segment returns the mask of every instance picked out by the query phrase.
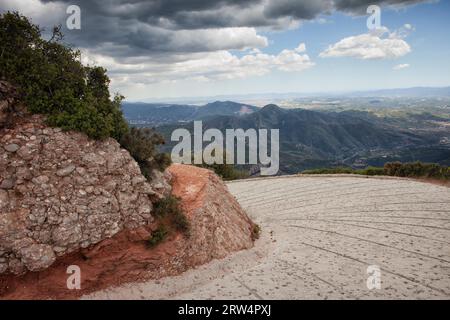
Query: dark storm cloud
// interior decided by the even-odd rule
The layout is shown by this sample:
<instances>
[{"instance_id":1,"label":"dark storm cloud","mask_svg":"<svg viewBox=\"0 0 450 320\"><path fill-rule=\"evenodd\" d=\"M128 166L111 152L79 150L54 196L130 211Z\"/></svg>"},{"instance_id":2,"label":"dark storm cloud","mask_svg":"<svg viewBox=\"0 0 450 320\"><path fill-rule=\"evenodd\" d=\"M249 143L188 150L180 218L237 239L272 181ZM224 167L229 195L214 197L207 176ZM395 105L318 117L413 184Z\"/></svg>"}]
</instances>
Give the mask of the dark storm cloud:
<instances>
[{"instance_id":1,"label":"dark storm cloud","mask_svg":"<svg viewBox=\"0 0 450 320\"><path fill-rule=\"evenodd\" d=\"M258 27L266 27L276 29L288 28L294 22L313 19L324 14L330 14L336 10L353 14L365 14L365 10L369 4L377 4L383 6L404 6L424 1L418 0L294 0L124 0L61 0L57 1L41 0L45 4L59 4L65 7L74 4L80 6L82 13L82 30L74 31L66 30L67 41L77 46L87 48L94 52L116 57L128 57L158 54L190 53L261 47L267 44L267 39L257 35L253 28ZM60 21L64 26L67 15L62 14ZM224 30L241 26L241 30Z\"/></svg>"},{"instance_id":2,"label":"dark storm cloud","mask_svg":"<svg viewBox=\"0 0 450 320\"><path fill-rule=\"evenodd\" d=\"M306 20L310 20L315 18L320 14L326 14L330 13L333 7L333 1L331 0L310 1L306 0L299 0L295 1L285 0L279 0L275 1L271 1L266 7L264 11L267 17L276 18L288 16L299 19Z\"/></svg>"},{"instance_id":3,"label":"dark storm cloud","mask_svg":"<svg viewBox=\"0 0 450 320\"><path fill-rule=\"evenodd\" d=\"M109 16L121 19L134 19L142 22L151 23L159 26L160 20L165 19L172 21L173 25L182 28L189 27L189 23L185 25L178 23L178 19L189 21L185 16L191 14L195 15L201 13L206 13L212 11L220 12L223 7L232 7L238 10L250 7L255 4L261 3L261 0L220 0L216 1L200 0L113 0L109 1L95 0L61 0L55 1L43 0L43 2L61 2L69 4L77 4L86 11L104 16ZM214 26L214 23L206 18L205 21L207 25ZM224 22L218 21L217 26L223 26ZM205 26L199 25L198 27L202 28Z\"/></svg>"},{"instance_id":4,"label":"dark storm cloud","mask_svg":"<svg viewBox=\"0 0 450 320\"><path fill-rule=\"evenodd\" d=\"M100 0L61 0L55 1L43 0L44 3L55 2L79 5L85 14L95 17L109 17L121 21L136 21L169 29L194 29L228 27L243 27L278 26L280 19L312 20L321 14L329 14L336 10L357 14L365 14L365 9L372 4L383 6L405 6L421 2L428 2L424 0L216 0L112 0L108 1Z\"/></svg>"},{"instance_id":5,"label":"dark storm cloud","mask_svg":"<svg viewBox=\"0 0 450 320\"><path fill-rule=\"evenodd\" d=\"M336 10L357 14L365 14L366 10L369 5L378 5L381 7L391 6L396 7L402 7L419 3L426 2L432 2L429 0L335 0L335 6Z\"/></svg>"},{"instance_id":6,"label":"dark storm cloud","mask_svg":"<svg viewBox=\"0 0 450 320\"><path fill-rule=\"evenodd\" d=\"M219 28L242 27L267 24L266 19L254 18L250 14L240 21L236 21L235 13L244 10L251 12L249 8L260 3L262 0L221 0L217 1L191 0L115 0L108 1L100 0L65 0L53 1L43 0L42 3L61 3L67 6L74 4L81 7L82 27L80 31L65 30L66 40L78 46L88 48L95 52L102 53L107 53L116 57L136 56L144 54L179 53L189 53L257 47L266 46L266 40L251 30L238 30L235 35L222 32ZM223 37L222 41L214 38L214 33Z\"/></svg>"}]
</instances>

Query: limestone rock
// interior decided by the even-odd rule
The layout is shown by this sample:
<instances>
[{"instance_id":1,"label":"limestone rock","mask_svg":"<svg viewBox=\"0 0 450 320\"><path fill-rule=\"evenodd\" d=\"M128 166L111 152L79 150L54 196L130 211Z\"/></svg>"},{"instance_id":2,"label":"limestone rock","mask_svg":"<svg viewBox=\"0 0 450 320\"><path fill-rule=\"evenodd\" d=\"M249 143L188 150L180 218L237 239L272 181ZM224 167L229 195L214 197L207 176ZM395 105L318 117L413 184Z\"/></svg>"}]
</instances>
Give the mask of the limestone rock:
<instances>
[{"instance_id":1,"label":"limestone rock","mask_svg":"<svg viewBox=\"0 0 450 320\"><path fill-rule=\"evenodd\" d=\"M92 246L124 230L149 225L153 222L152 212L156 194L161 197L170 193L171 187L167 176L161 173L154 173L154 179L150 183L143 177L137 164L126 150L121 149L119 143L112 139L95 141L80 133L72 132L65 132L58 128L46 127L44 117L37 115L30 115L11 126L0 127L0 273L11 273L18 274L45 269L53 263L57 257Z\"/></svg>"},{"instance_id":2,"label":"limestone rock","mask_svg":"<svg viewBox=\"0 0 450 320\"><path fill-rule=\"evenodd\" d=\"M4 179L0 184L0 189L12 189L15 185L15 180L11 178L6 178L8 179Z\"/></svg>"},{"instance_id":3,"label":"limestone rock","mask_svg":"<svg viewBox=\"0 0 450 320\"><path fill-rule=\"evenodd\" d=\"M150 177L150 181L149 186L151 190L153 190L154 194L153 195L156 200L161 200L161 199L166 197L170 194L172 189L171 184L172 176L169 170L168 170L164 173L157 170L153 170Z\"/></svg>"},{"instance_id":4,"label":"limestone rock","mask_svg":"<svg viewBox=\"0 0 450 320\"><path fill-rule=\"evenodd\" d=\"M12 143L14 144L5 145L7 146L4 147L6 151L11 152L16 152L20 147L16 144Z\"/></svg>"},{"instance_id":5,"label":"limestone rock","mask_svg":"<svg viewBox=\"0 0 450 320\"><path fill-rule=\"evenodd\" d=\"M57 175L61 177L67 176L68 175L72 173L76 168L74 165L70 165L57 171L56 174Z\"/></svg>"},{"instance_id":6,"label":"limestone rock","mask_svg":"<svg viewBox=\"0 0 450 320\"><path fill-rule=\"evenodd\" d=\"M39 271L45 269L51 265L56 259L56 257L52 248L50 245L40 244L31 244L31 245L24 247L19 250L18 254L21 258L21 260L27 269L31 271Z\"/></svg>"}]
</instances>

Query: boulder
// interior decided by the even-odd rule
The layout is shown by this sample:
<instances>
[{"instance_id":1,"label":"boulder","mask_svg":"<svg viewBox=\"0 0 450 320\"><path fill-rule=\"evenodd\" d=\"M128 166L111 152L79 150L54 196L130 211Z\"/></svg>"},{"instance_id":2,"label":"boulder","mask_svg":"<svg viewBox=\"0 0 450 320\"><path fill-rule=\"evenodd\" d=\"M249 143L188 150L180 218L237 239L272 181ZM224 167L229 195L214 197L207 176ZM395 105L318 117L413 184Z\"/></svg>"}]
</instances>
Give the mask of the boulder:
<instances>
[{"instance_id":1,"label":"boulder","mask_svg":"<svg viewBox=\"0 0 450 320\"><path fill-rule=\"evenodd\" d=\"M11 152L16 152L20 147L16 144L12 143L14 144L5 145L7 146L4 147L6 151Z\"/></svg>"},{"instance_id":2,"label":"boulder","mask_svg":"<svg viewBox=\"0 0 450 320\"><path fill-rule=\"evenodd\" d=\"M57 175L61 177L63 177L71 174L76 168L74 165L69 165L57 171L56 174Z\"/></svg>"},{"instance_id":3,"label":"boulder","mask_svg":"<svg viewBox=\"0 0 450 320\"><path fill-rule=\"evenodd\" d=\"M83 248L87 248L113 236L122 230L150 225L153 221L152 213L155 196L162 197L170 194L171 187L166 174L154 172L151 183L142 175L138 165L126 150L122 149L117 141L110 139L95 141L80 133L63 131L58 128L51 128L45 125L45 117L37 115L30 115L11 126L0 128L0 273L12 273L17 274L29 271L41 270L51 265L55 259Z\"/></svg>"},{"instance_id":4,"label":"boulder","mask_svg":"<svg viewBox=\"0 0 450 320\"><path fill-rule=\"evenodd\" d=\"M23 247L18 251L18 255L21 259L21 261L28 270L33 271L38 271L43 270L49 267L56 259L55 253L50 245L38 244L35 243L28 246Z\"/></svg>"}]
</instances>

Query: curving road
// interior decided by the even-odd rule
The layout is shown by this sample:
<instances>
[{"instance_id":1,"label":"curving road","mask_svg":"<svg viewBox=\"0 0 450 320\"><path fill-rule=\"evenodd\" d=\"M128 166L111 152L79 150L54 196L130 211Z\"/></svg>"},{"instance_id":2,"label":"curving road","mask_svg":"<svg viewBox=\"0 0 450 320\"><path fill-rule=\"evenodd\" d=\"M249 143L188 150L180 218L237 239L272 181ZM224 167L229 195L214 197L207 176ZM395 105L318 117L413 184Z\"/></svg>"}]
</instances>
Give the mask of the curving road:
<instances>
[{"instance_id":1,"label":"curving road","mask_svg":"<svg viewBox=\"0 0 450 320\"><path fill-rule=\"evenodd\" d=\"M294 176L229 182L228 187L246 211L262 228L261 238L253 249L237 253L223 260L215 261L179 276L138 284L132 284L92 294L89 298L168 299L369 299L373 298L394 299L450 299L450 188L408 180L391 178L370 178L345 176Z\"/></svg>"}]
</instances>

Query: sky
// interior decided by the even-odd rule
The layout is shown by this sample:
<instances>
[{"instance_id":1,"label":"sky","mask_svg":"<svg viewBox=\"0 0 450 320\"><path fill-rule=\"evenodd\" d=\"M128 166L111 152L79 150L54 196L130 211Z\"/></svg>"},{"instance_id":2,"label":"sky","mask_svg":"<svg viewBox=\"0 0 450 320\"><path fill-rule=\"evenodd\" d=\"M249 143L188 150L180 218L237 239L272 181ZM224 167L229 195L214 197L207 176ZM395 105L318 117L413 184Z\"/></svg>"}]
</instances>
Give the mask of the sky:
<instances>
[{"instance_id":1,"label":"sky","mask_svg":"<svg viewBox=\"0 0 450 320\"><path fill-rule=\"evenodd\" d=\"M81 49L83 63L105 66L111 79L111 92L121 92L129 101L146 101L166 98L298 92L303 93L344 92L422 86L450 86L450 1L392 0L217 0L62 0L58 1L36 0L0 0L0 12L16 9L44 29L43 33L45 37L53 25L62 24L66 43ZM369 16L367 9L370 4L380 7L380 25L375 29L369 29L367 23ZM66 11L71 4L80 7L80 29L68 29L66 22L74 16Z\"/></svg>"}]
</instances>

